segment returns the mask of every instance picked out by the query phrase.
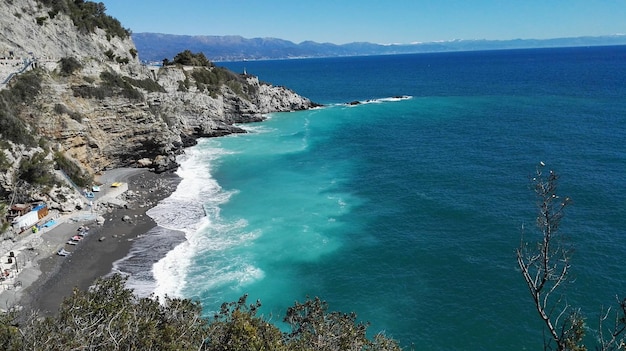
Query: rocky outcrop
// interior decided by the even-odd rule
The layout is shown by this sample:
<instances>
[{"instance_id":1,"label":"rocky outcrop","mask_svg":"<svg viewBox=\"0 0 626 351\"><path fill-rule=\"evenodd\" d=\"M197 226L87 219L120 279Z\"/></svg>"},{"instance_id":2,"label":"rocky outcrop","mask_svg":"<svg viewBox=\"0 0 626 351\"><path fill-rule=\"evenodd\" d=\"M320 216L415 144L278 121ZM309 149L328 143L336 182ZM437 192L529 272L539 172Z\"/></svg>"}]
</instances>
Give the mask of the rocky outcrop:
<instances>
[{"instance_id":1,"label":"rocky outcrop","mask_svg":"<svg viewBox=\"0 0 626 351\"><path fill-rule=\"evenodd\" d=\"M150 70L146 67L134 67L133 81L152 80L162 86L162 91L147 91L139 87L130 87L139 95L132 99L123 96L112 96L101 99L76 95L77 89L98 88L104 84L99 75L85 75L80 71L70 77L59 77L57 69L46 74L44 80L44 90L35 103L22 109L24 116L33 116L31 122L39 134L59 144L59 149L88 168L92 172L123 166L148 166L162 171L176 167L175 158L184 147L194 144L193 139L199 137L209 137L246 132L234 124L262 121L267 113L307 109L315 104L285 88L260 83L256 77L238 76L227 84L217 85L217 91L210 92L198 88L199 84L189 72L209 72L220 68L210 67L179 67L175 66ZM103 71L123 71L127 69L110 62L101 65ZM189 87L181 90L186 83Z\"/></svg>"},{"instance_id":2,"label":"rocky outcrop","mask_svg":"<svg viewBox=\"0 0 626 351\"><path fill-rule=\"evenodd\" d=\"M37 78L42 86L34 101L15 109L37 140L43 140L47 150L61 153L68 159L78 164L90 174L117 167L147 167L159 172L177 167L176 156L199 137L209 137L246 132L235 124L264 120L267 113L308 109L316 104L284 87L278 87L260 82L257 77L235 74L222 68L210 66L194 67L180 66L150 67L139 64L131 38L114 36L99 27L88 33L77 30L69 16L60 12L52 15L49 8L34 0L2 1L4 10L0 12L0 57L26 55L35 62ZM0 67L1 81L16 68ZM73 69L68 69L60 60L70 58L76 61ZM15 160L5 174L14 174L19 165ZM5 150L9 161L18 159L10 150ZM25 151L23 145L13 149Z\"/></svg>"}]
</instances>

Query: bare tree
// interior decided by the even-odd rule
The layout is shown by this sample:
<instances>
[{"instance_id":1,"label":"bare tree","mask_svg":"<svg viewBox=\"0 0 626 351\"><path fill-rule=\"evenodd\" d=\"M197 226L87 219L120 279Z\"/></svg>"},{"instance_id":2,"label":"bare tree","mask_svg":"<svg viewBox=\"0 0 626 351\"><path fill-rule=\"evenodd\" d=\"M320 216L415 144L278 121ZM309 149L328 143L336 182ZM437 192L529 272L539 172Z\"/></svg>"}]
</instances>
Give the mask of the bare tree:
<instances>
[{"instance_id":1,"label":"bare tree","mask_svg":"<svg viewBox=\"0 0 626 351\"><path fill-rule=\"evenodd\" d=\"M566 247L559 232L560 223L566 206L571 202L568 197L562 198L557 194L557 174L551 170L544 173L545 164L541 162L538 166L535 175L532 179L532 184L538 199L538 215L536 224L543 237L534 249L530 249L524 241L516 251L518 264L528 287L537 311L544 323L549 335L544 341L544 349L551 349L554 342L557 350L586 350L585 346L579 345L584 335L584 321L579 311L571 307L558 290L563 285L567 282L570 265L571 250Z\"/></svg>"},{"instance_id":2,"label":"bare tree","mask_svg":"<svg viewBox=\"0 0 626 351\"><path fill-rule=\"evenodd\" d=\"M611 314L611 308L609 308L600 315L599 322L598 337L600 345L597 349L603 351L622 350L626 350L626 338L624 334L626 330L626 299L620 300L619 297L616 297L619 308L614 314ZM614 319L611 327L605 326L605 321L609 320L609 316L613 316Z\"/></svg>"}]
</instances>

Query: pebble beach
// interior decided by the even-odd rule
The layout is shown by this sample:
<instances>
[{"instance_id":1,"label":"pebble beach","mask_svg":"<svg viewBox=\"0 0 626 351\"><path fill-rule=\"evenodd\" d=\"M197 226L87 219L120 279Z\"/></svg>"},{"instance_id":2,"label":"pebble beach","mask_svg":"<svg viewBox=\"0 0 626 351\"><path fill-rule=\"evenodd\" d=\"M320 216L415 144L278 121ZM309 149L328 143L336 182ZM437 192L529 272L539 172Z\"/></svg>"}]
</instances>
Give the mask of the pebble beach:
<instances>
[{"instance_id":1,"label":"pebble beach","mask_svg":"<svg viewBox=\"0 0 626 351\"><path fill-rule=\"evenodd\" d=\"M114 262L125 257L129 252L135 239L157 225L145 212L171 194L175 189L180 179L173 173L155 174L143 169L126 168L107 171L96 179L102 185L100 192L96 193L92 208L68 214L51 213L53 224L50 228L44 227L36 233L29 232L24 233L11 243L5 243L2 247L0 269L9 273L0 286L0 309L4 310L15 309L38 312L44 315L54 314L65 297L69 296L75 287L84 291L99 278L111 274ZM83 230L85 235L75 244L69 244L71 238L79 234ZM66 257L57 254L61 248L70 253ZM13 252L12 264L8 263L9 252ZM121 186L111 187L112 183L121 183Z\"/></svg>"}]
</instances>

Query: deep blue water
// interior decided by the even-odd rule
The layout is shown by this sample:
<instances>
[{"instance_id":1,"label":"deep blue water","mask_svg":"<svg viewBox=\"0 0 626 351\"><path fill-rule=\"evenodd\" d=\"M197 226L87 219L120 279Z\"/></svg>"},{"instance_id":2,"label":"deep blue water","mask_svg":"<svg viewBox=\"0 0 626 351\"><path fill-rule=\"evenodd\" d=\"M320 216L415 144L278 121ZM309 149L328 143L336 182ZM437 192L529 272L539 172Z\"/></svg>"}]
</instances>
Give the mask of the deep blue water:
<instances>
[{"instance_id":1,"label":"deep blue water","mask_svg":"<svg viewBox=\"0 0 626 351\"><path fill-rule=\"evenodd\" d=\"M272 115L268 121L245 126L250 134L203 140L181 159L182 184L170 200L153 211L163 225L187 231L187 241L154 266L158 292L200 299L208 313L246 293L263 303L262 313L280 322L287 307L307 296L320 296L335 310L356 312L360 318L371 322L370 332L382 331L417 350L534 350L542 348L542 326L514 260L523 225L528 239L534 239L535 199L528 180L540 160L559 173L561 194L574 198L561 227L575 251L572 263L572 283L565 292L570 303L581 307L592 330L601 307L615 303L615 294L626 295L626 280L621 266L626 245L626 47L596 47L245 62L223 63L234 71L246 71L276 85L283 85L327 107L313 110ZM164 216L184 204L190 216ZM370 102L355 106L342 104L355 100Z\"/></svg>"}]
</instances>

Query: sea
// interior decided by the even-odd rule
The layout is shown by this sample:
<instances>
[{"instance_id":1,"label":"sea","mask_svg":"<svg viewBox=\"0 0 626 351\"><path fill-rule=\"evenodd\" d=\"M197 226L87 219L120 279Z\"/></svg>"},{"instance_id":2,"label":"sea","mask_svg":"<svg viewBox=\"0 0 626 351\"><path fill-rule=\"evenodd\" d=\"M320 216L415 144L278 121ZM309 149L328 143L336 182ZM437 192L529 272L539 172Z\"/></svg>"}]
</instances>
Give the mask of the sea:
<instances>
[{"instance_id":1,"label":"sea","mask_svg":"<svg viewBox=\"0 0 626 351\"><path fill-rule=\"evenodd\" d=\"M525 241L532 247L541 236L536 226L537 201L530 182L540 162L559 175L559 194L572 198L559 227L565 245L572 248L569 281L555 294L584 315L589 336L597 332L599 315L626 295L626 46L536 49L234 62L218 63L234 71L256 75L263 81L286 87L324 106L313 110L269 114L264 122L241 125L249 133L202 140L179 158L181 183L170 197L148 212L160 225L137 241L129 257L116 263L116 269L130 274L129 285L139 293L188 298L200 301L208 317L224 302L233 301L247 293L249 302L262 301L261 315L280 326L288 306L317 296L328 303L329 311L355 312L359 321L370 322L369 335L382 332L410 350L542 350L544 330L516 261L515 250Z\"/></svg>"}]
</instances>

